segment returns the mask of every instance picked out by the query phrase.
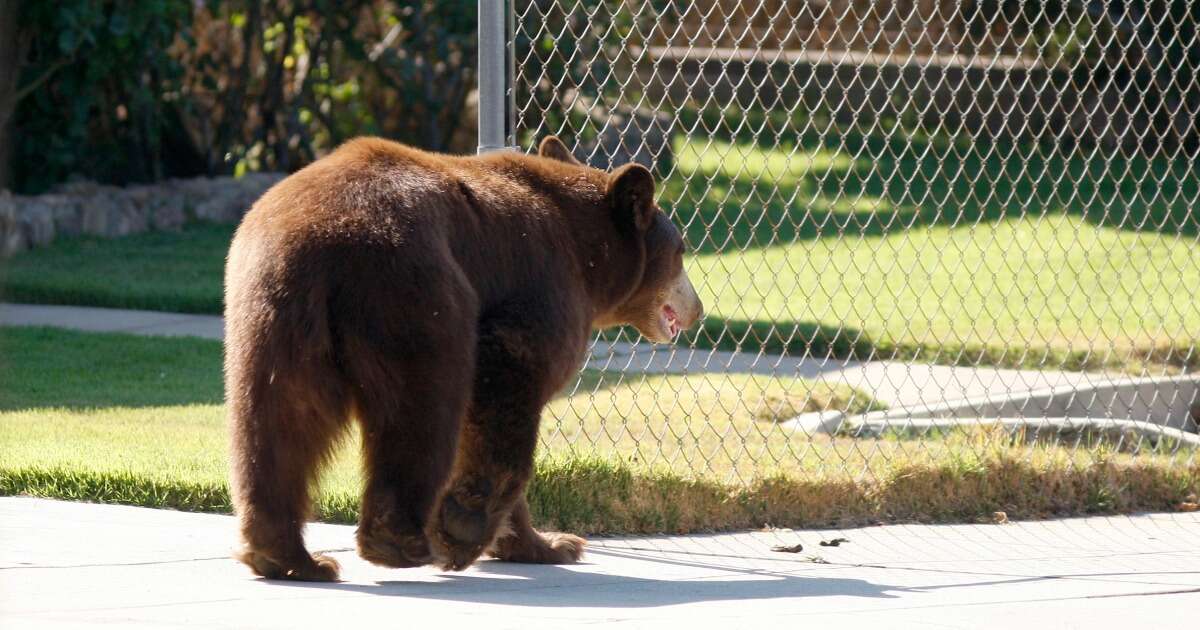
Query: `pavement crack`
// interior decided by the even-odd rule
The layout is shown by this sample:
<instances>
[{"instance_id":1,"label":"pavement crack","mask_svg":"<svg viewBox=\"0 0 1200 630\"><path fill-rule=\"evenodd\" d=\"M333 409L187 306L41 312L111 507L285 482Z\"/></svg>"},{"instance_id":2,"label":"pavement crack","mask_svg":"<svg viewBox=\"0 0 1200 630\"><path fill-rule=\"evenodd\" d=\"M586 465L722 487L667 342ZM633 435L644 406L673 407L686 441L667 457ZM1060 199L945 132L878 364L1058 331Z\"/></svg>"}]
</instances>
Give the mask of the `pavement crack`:
<instances>
[{"instance_id":1,"label":"pavement crack","mask_svg":"<svg viewBox=\"0 0 1200 630\"><path fill-rule=\"evenodd\" d=\"M1096 595L1085 596L1084 599L1100 599L1130 597L1138 597L1164 595L1187 594L1200 593L1200 587L1188 588L1137 593L1100 594Z\"/></svg>"}]
</instances>

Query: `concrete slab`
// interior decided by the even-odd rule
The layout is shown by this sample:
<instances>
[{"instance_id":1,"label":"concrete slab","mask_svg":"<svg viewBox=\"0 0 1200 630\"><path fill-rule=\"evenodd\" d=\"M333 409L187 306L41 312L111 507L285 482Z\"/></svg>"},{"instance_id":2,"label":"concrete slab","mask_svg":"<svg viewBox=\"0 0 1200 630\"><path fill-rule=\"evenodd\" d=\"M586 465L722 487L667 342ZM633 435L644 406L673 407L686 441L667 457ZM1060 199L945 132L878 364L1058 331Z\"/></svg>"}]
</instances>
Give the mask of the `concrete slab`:
<instances>
[{"instance_id":1,"label":"concrete slab","mask_svg":"<svg viewBox=\"0 0 1200 630\"><path fill-rule=\"evenodd\" d=\"M227 557L234 534L231 517L9 497L0 499L0 619L5 628L66 628L109 624L124 627L285 628L351 624L355 627L404 626L428 619L442 627L559 628L602 623L628 627L795 627L794 623L835 623L842 627L1086 628L1191 627L1200 603L1200 513L1107 517L999 525L900 525L837 531L772 531L689 537L594 539L585 563L562 567L483 562L463 573L449 574L430 569L390 570L366 564L353 553L353 527L313 524L309 531L309 547L331 551L342 562L344 583L316 585L260 580ZM771 551L772 546L802 543L806 549L796 554ZM850 539L836 548L818 545L835 537Z\"/></svg>"},{"instance_id":2,"label":"concrete slab","mask_svg":"<svg viewBox=\"0 0 1200 630\"><path fill-rule=\"evenodd\" d=\"M179 336L192 336L218 340L223 338L223 319L219 316L167 313L146 311L85 307L0 303L0 326L46 326L96 332L120 332L144 335Z\"/></svg>"},{"instance_id":3,"label":"concrete slab","mask_svg":"<svg viewBox=\"0 0 1200 630\"><path fill-rule=\"evenodd\" d=\"M1016 370L985 367L963 367L889 361L858 362L849 360L783 356L744 352L733 352L622 342L597 342L589 358L589 366L599 369L652 373L699 373L710 372L756 374L804 378L845 384L871 392L874 397L894 407L944 403L984 396L994 396L1056 387L1084 385L1105 382L1111 378L1126 376L1047 370Z\"/></svg>"}]
</instances>

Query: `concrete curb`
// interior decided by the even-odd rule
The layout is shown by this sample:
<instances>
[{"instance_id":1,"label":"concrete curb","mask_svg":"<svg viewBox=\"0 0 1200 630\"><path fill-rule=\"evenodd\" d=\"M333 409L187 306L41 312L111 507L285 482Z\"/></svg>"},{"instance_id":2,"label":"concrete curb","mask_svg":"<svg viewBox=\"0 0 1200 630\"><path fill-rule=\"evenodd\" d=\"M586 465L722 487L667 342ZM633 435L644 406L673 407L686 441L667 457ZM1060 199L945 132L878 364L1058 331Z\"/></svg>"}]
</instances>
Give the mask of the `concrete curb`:
<instances>
[{"instance_id":1,"label":"concrete curb","mask_svg":"<svg viewBox=\"0 0 1200 630\"><path fill-rule=\"evenodd\" d=\"M1073 436L1098 436L1116 442L1126 439L1146 439L1155 444L1164 439L1176 440L1182 445L1200 449L1200 435L1174 428L1143 421L1082 417L1030 418L910 418L887 420L848 417L838 412L818 412L802 415L779 426L784 428L802 432L808 435L839 433L857 438L881 436L888 432L915 438L924 436L931 432L963 428L981 428L1000 427L1012 435L1023 434L1028 442L1052 435L1060 439Z\"/></svg>"},{"instance_id":2,"label":"concrete curb","mask_svg":"<svg viewBox=\"0 0 1200 630\"><path fill-rule=\"evenodd\" d=\"M1106 381L1089 386L1072 385L1055 387L999 396L982 397L934 404L909 406L865 414L858 419L863 424L882 422L896 424L919 418L1060 418L1064 417L1135 420L1196 433L1197 425L1194 415L1200 402L1200 375L1187 375L1172 377L1130 378Z\"/></svg>"},{"instance_id":3,"label":"concrete curb","mask_svg":"<svg viewBox=\"0 0 1200 630\"><path fill-rule=\"evenodd\" d=\"M901 424L874 422L858 423L851 421L841 429L857 437L878 436L889 430L910 431L919 434L939 430L946 430L964 426L983 427L997 426L1014 435L1023 433L1028 441L1034 441L1048 433L1060 438L1075 436L1101 436L1115 442L1125 439L1146 439L1156 444L1161 440L1170 439L1191 447L1200 448L1200 435L1148 422L1130 420L1104 419L1081 417L1064 417L1060 418L1004 418L982 419L944 418L917 419L909 423Z\"/></svg>"}]
</instances>

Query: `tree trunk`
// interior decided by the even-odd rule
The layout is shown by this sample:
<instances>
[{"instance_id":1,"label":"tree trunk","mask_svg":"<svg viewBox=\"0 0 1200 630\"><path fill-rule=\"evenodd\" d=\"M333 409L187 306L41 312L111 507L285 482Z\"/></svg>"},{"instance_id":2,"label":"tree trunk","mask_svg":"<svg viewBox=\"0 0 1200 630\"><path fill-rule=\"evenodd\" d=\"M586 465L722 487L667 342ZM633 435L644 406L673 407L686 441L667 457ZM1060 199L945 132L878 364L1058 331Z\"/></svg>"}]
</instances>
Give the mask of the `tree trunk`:
<instances>
[{"instance_id":1,"label":"tree trunk","mask_svg":"<svg viewBox=\"0 0 1200 630\"><path fill-rule=\"evenodd\" d=\"M0 189L8 188L10 184L11 167L10 160L12 144L10 122L16 106L18 85L24 54L23 47L18 37L18 18L20 0L0 0Z\"/></svg>"}]
</instances>

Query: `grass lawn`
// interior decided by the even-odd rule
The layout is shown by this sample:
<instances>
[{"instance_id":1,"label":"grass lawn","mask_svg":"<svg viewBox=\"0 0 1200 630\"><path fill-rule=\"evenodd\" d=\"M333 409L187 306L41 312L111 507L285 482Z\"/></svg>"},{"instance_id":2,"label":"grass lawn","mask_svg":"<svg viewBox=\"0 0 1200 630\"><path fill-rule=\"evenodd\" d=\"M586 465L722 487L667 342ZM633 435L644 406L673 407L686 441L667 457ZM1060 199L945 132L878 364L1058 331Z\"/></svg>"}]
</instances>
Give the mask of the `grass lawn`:
<instances>
[{"instance_id":1,"label":"grass lawn","mask_svg":"<svg viewBox=\"0 0 1200 630\"><path fill-rule=\"evenodd\" d=\"M677 141L673 169L662 185L662 205L674 211L697 253L687 264L711 315L692 339L698 346L854 356L904 357L933 362L1078 369L1121 368L1134 372L1200 366L1200 302L1192 295L1200 283L1200 215L1195 211L1200 175L1187 163L1108 156L1090 161L1053 150L994 147L986 159L970 146L924 142L888 142L830 134L827 138L792 146L769 147L698 139ZM222 260L232 227L195 226L180 234L143 235L117 241L76 240L10 260L6 293L9 300L103 305L214 313L220 311Z\"/></svg>"},{"instance_id":2,"label":"grass lawn","mask_svg":"<svg viewBox=\"0 0 1200 630\"><path fill-rule=\"evenodd\" d=\"M74 238L57 240L51 247L26 251L10 260L0 262L0 298L14 302L111 307L193 313L220 313L222 309L223 275L225 257L235 226L198 223L190 225L182 232L152 232L119 239Z\"/></svg>"},{"instance_id":3,"label":"grass lawn","mask_svg":"<svg viewBox=\"0 0 1200 630\"><path fill-rule=\"evenodd\" d=\"M1120 366L1136 372L1143 364L1200 365L1200 303L1189 288L1200 284L1200 212L1195 211L1200 175L1187 163L1102 156L1106 162L999 146L984 160L969 146L832 137L800 146L762 147L752 143L733 144L716 140L676 142L675 172L665 183L663 204L674 208L698 254L689 267L715 317L707 323L701 343L727 345L743 336L747 344L796 350L812 339L817 351L832 346L839 355L876 353L949 363L1091 368ZM732 321L731 334L720 324Z\"/></svg>"},{"instance_id":4,"label":"grass lawn","mask_svg":"<svg viewBox=\"0 0 1200 630\"><path fill-rule=\"evenodd\" d=\"M1127 510L1170 509L1200 488L1200 465L1193 452L1144 450L1137 456L1101 444L1090 450L1015 442L994 431L952 433L925 441L806 436L779 428L777 421L800 411L821 408L866 409L875 403L848 389L831 390L798 380L722 376L644 377L628 380L612 374L584 373L576 387L556 399L544 423L537 475L530 492L531 505L542 525L588 532L675 532L742 527L853 524L882 520L960 521L984 518L999 509L1014 518ZM2 328L0 334L0 492L209 511L228 511L219 343L194 339L150 338L29 328ZM345 523L355 520L360 483L354 435L350 435L321 482L318 512L323 519Z\"/></svg>"}]
</instances>

